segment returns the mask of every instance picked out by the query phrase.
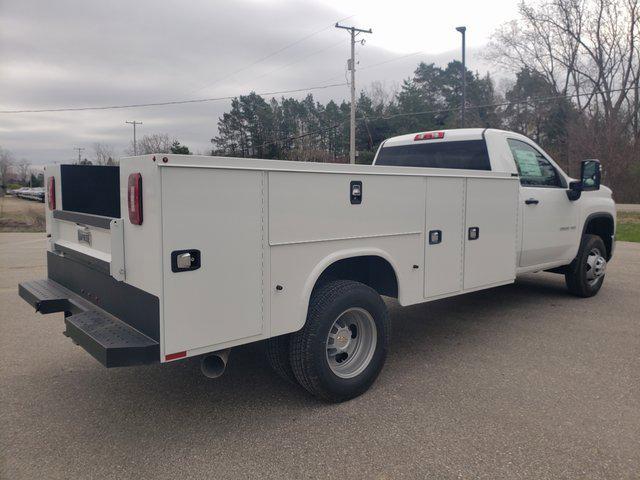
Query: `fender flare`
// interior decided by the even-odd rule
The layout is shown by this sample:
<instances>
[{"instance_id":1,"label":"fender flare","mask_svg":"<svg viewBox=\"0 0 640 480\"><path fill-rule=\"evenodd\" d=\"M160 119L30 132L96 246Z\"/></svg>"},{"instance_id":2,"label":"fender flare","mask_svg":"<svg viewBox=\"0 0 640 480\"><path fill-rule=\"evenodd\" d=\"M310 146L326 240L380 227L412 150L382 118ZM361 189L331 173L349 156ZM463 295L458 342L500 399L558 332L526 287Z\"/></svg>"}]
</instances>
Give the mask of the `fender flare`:
<instances>
[{"instance_id":1,"label":"fender flare","mask_svg":"<svg viewBox=\"0 0 640 480\"><path fill-rule=\"evenodd\" d=\"M595 212L590 214L586 217L582 227L582 233L580 238L580 242L586 233L587 228L590 222L598 218L605 218L611 221L613 226L613 229L611 241L612 242L611 247L607 253L607 262L612 257L614 245L613 245L616 225L615 220L612 214L608 212Z\"/></svg>"},{"instance_id":2,"label":"fender flare","mask_svg":"<svg viewBox=\"0 0 640 480\"><path fill-rule=\"evenodd\" d=\"M346 249L335 251L321 259L312 270L305 281L299 307L302 314L297 329L302 328L306 321L308 308L311 294L319 278L325 270L338 261L350 258L366 256L374 256L379 257L388 262L392 269L395 276L398 289L398 299L401 295L401 288L397 265L390 255L382 249L372 247L370 248L358 248Z\"/></svg>"}]
</instances>

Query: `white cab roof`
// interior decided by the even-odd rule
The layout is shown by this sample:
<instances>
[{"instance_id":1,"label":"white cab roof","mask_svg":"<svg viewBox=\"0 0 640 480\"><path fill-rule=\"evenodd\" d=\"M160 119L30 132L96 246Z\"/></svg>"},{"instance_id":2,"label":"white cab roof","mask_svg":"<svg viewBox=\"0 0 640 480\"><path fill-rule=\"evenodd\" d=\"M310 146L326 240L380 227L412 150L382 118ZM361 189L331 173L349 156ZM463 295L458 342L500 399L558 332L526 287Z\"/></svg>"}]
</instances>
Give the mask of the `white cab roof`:
<instances>
[{"instance_id":1,"label":"white cab roof","mask_svg":"<svg viewBox=\"0 0 640 480\"><path fill-rule=\"evenodd\" d=\"M384 142L383 147L406 145L415 143L414 137L419 133L434 132L444 132L444 138L427 140L429 143L433 143L451 141L474 140L482 139L483 132L488 129L482 128L469 128L465 129L432 130L430 130L423 132L417 132L394 137L388 139Z\"/></svg>"}]
</instances>

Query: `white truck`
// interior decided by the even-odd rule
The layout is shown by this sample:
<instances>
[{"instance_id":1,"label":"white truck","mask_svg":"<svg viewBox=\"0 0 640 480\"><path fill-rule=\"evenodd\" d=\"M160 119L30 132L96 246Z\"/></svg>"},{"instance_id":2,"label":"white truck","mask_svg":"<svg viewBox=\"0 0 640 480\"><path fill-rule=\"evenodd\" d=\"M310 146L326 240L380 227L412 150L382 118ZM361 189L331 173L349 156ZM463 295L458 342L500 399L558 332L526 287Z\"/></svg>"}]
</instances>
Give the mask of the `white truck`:
<instances>
[{"instance_id":1,"label":"white truck","mask_svg":"<svg viewBox=\"0 0 640 480\"><path fill-rule=\"evenodd\" d=\"M45 167L48 278L19 284L19 294L41 313L64 312L65 334L107 367L169 362L200 355L203 374L213 378L223 373L231 347L265 340L268 359L278 374L327 401L344 401L365 392L384 365L389 341L389 317L381 296L395 297L404 306L508 284L525 272L550 271L564 274L569 292L585 298L596 294L603 284L606 265L614 251L615 207L609 188L600 186L600 162L584 160L579 181L569 178L539 146L520 134L492 129L460 129L404 135L386 140L379 148L373 165L350 165L162 154L123 158L118 167L59 165Z\"/></svg>"}]
</instances>

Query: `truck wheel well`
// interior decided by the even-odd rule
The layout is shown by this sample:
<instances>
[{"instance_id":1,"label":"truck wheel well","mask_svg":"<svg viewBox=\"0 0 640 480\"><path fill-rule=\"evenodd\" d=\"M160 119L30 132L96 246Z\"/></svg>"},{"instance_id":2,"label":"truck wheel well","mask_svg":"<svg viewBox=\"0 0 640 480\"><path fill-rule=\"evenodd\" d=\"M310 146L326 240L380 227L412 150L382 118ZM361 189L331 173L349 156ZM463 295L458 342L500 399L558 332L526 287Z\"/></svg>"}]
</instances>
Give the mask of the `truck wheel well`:
<instances>
[{"instance_id":1,"label":"truck wheel well","mask_svg":"<svg viewBox=\"0 0 640 480\"><path fill-rule=\"evenodd\" d=\"M326 268L320 276L317 281L314 288L315 289L329 281L336 280L351 280L363 283L374 289L381 295L398 298L398 284L396 275L394 270L390 263L384 258L377 256L357 256L338 260Z\"/></svg>"},{"instance_id":2,"label":"truck wheel well","mask_svg":"<svg viewBox=\"0 0 640 480\"><path fill-rule=\"evenodd\" d=\"M587 219L583 234L590 234L599 236L603 241L607 250L606 256L608 261L610 259L612 250L612 236L614 233L614 223L612 217L608 215L600 215Z\"/></svg>"}]
</instances>

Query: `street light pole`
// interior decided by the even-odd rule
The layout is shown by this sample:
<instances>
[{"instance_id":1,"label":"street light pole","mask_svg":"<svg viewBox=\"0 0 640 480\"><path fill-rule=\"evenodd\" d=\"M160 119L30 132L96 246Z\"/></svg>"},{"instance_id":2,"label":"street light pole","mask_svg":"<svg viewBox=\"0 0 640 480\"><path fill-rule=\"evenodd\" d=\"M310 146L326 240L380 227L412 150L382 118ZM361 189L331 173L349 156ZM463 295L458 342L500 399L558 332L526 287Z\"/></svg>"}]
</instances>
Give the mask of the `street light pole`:
<instances>
[{"instance_id":1,"label":"street light pole","mask_svg":"<svg viewBox=\"0 0 640 480\"><path fill-rule=\"evenodd\" d=\"M460 26L455 29L462 34L462 94L461 117L461 127L464 128L465 126L465 120L466 98L466 26Z\"/></svg>"}]
</instances>

